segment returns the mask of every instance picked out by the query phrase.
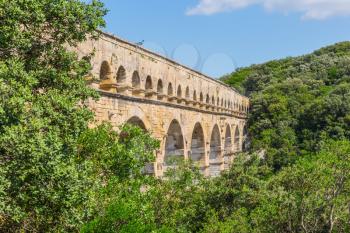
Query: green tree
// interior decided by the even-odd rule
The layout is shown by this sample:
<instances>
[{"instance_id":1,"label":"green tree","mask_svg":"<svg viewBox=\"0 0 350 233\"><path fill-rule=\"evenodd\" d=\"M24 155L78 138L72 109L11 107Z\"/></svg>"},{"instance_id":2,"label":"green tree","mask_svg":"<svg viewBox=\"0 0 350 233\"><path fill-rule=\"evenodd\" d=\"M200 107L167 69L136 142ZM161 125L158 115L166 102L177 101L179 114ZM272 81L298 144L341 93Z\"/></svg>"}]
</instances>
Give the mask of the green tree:
<instances>
[{"instance_id":1,"label":"green tree","mask_svg":"<svg viewBox=\"0 0 350 233\"><path fill-rule=\"evenodd\" d=\"M78 160L78 138L86 130L93 115L83 103L89 98L97 97L96 93L85 85L84 76L91 70L87 59L79 60L76 55L67 51L66 46L74 46L88 38L98 36L96 30L104 25L103 17L106 12L101 2L94 0L89 4L76 0L0 0L0 149L0 171L1 175L0 192L0 228L2 232L30 231L39 232L74 231L89 214L89 209L84 207L89 199L89 188L94 183L89 178L89 161Z\"/></svg>"},{"instance_id":2,"label":"green tree","mask_svg":"<svg viewBox=\"0 0 350 233\"><path fill-rule=\"evenodd\" d=\"M145 133L142 129L128 125L122 126L119 133L112 130L111 126L107 125L102 125L96 128L86 131L80 139L81 148L79 154L83 160L87 160L92 161L94 174L101 185L97 187L95 198L95 205L96 213L94 218L81 229L81 232L162 232L168 232L167 228L158 228L155 219L154 210L151 205L150 196L147 190L154 184L155 180L153 176L146 176L144 173L144 165L154 161L154 152L159 146L159 141L153 139L149 133Z\"/></svg>"},{"instance_id":3,"label":"green tree","mask_svg":"<svg viewBox=\"0 0 350 233\"><path fill-rule=\"evenodd\" d=\"M315 155L310 155L297 161L295 165L285 168L278 174L270 179L266 187L269 191L269 195L264 195L258 207L254 209L251 215L252 221L258 232L333 232L344 233L350 230L348 222L350 217L349 209L350 197L349 199L350 185L350 141L331 141L323 146L320 152Z\"/></svg>"}]
</instances>

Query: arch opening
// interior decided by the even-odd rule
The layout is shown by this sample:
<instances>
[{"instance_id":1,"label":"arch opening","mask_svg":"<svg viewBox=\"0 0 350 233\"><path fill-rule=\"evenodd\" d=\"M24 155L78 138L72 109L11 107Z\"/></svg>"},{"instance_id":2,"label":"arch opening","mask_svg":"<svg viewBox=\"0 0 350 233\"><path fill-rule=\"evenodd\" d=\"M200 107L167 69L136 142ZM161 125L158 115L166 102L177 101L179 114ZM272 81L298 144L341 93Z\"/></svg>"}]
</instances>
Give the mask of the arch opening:
<instances>
[{"instance_id":1,"label":"arch opening","mask_svg":"<svg viewBox=\"0 0 350 233\"><path fill-rule=\"evenodd\" d=\"M126 79L126 71L124 67L122 66L120 66L117 73L117 79L116 79L118 84L125 83Z\"/></svg>"},{"instance_id":2,"label":"arch opening","mask_svg":"<svg viewBox=\"0 0 350 233\"><path fill-rule=\"evenodd\" d=\"M135 116L131 117L126 123L134 126L136 126L144 130L145 131L147 131L146 127L144 123L139 117Z\"/></svg>"},{"instance_id":3,"label":"arch opening","mask_svg":"<svg viewBox=\"0 0 350 233\"><path fill-rule=\"evenodd\" d=\"M248 131L247 126L244 126L243 131L243 139L242 146L242 150L245 151L247 150L249 146L248 135Z\"/></svg>"},{"instance_id":4,"label":"arch opening","mask_svg":"<svg viewBox=\"0 0 350 233\"><path fill-rule=\"evenodd\" d=\"M157 95L158 93L157 99L160 100L163 98L163 83L161 79L159 79L157 83Z\"/></svg>"},{"instance_id":5,"label":"arch opening","mask_svg":"<svg viewBox=\"0 0 350 233\"><path fill-rule=\"evenodd\" d=\"M112 71L111 67L107 61L103 61L101 65L100 72L100 80L107 80L112 78L111 75L112 75Z\"/></svg>"},{"instance_id":6,"label":"arch opening","mask_svg":"<svg viewBox=\"0 0 350 233\"><path fill-rule=\"evenodd\" d=\"M224 152L224 156L225 168L228 168L230 164L232 155L233 155L232 146L231 130L229 125L227 125L225 135Z\"/></svg>"},{"instance_id":7,"label":"arch opening","mask_svg":"<svg viewBox=\"0 0 350 233\"><path fill-rule=\"evenodd\" d=\"M139 117L135 116L131 117L126 123L134 126L136 126L143 130L146 134L147 130L147 129L144 123ZM150 162L148 163L146 163L143 168L142 171L144 174L148 174L153 175L155 172L154 163ZM138 156L136 153L135 156Z\"/></svg>"},{"instance_id":8,"label":"arch opening","mask_svg":"<svg viewBox=\"0 0 350 233\"><path fill-rule=\"evenodd\" d=\"M132 78L132 87L135 88L140 88L140 83L141 83L139 75L137 71L134 71Z\"/></svg>"},{"instance_id":9,"label":"arch opening","mask_svg":"<svg viewBox=\"0 0 350 233\"><path fill-rule=\"evenodd\" d=\"M167 91L168 96L173 96L173 90L172 83L169 83L168 86L168 93Z\"/></svg>"},{"instance_id":10,"label":"arch opening","mask_svg":"<svg viewBox=\"0 0 350 233\"><path fill-rule=\"evenodd\" d=\"M145 93L146 91L145 96L148 98L152 98L155 93L154 94L153 88L153 84L151 76L147 76L145 86Z\"/></svg>"},{"instance_id":11,"label":"arch opening","mask_svg":"<svg viewBox=\"0 0 350 233\"><path fill-rule=\"evenodd\" d=\"M188 86L186 89L185 98L188 99L190 98L190 91Z\"/></svg>"},{"instance_id":12,"label":"arch opening","mask_svg":"<svg viewBox=\"0 0 350 233\"><path fill-rule=\"evenodd\" d=\"M199 165L202 170L206 168L204 168L205 162L205 143L204 132L202 127L200 123L196 123L193 130L192 135L191 142L191 146L190 157L189 155L190 160Z\"/></svg>"},{"instance_id":13,"label":"arch opening","mask_svg":"<svg viewBox=\"0 0 350 233\"><path fill-rule=\"evenodd\" d=\"M210 151L209 158L210 168L209 170L210 176L214 177L219 175L221 170L221 165L220 161L221 153L221 146L220 131L218 125L216 124L213 129L211 134L210 145Z\"/></svg>"},{"instance_id":14,"label":"arch opening","mask_svg":"<svg viewBox=\"0 0 350 233\"><path fill-rule=\"evenodd\" d=\"M177 91L177 96L178 98L182 98L182 90L181 85L179 85Z\"/></svg>"},{"instance_id":15,"label":"arch opening","mask_svg":"<svg viewBox=\"0 0 350 233\"><path fill-rule=\"evenodd\" d=\"M146 91L150 91L154 89L153 88L152 80L151 76L147 76L146 80L145 89Z\"/></svg>"},{"instance_id":16,"label":"arch opening","mask_svg":"<svg viewBox=\"0 0 350 233\"><path fill-rule=\"evenodd\" d=\"M175 166L178 159L184 159L184 139L180 124L177 120L173 120L170 125L168 130L165 142L165 146L164 163L165 168L173 166Z\"/></svg>"},{"instance_id":17,"label":"arch opening","mask_svg":"<svg viewBox=\"0 0 350 233\"><path fill-rule=\"evenodd\" d=\"M240 133L239 128L240 127L236 126L235 131L234 142L234 146L235 152L241 151L240 146Z\"/></svg>"},{"instance_id":18,"label":"arch opening","mask_svg":"<svg viewBox=\"0 0 350 233\"><path fill-rule=\"evenodd\" d=\"M139 75L137 71L134 71L133 75L132 76L132 95L134 96L138 96L141 90L140 89L141 81Z\"/></svg>"},{"instance_id":19,"label":"arch opening","mask_svg":"<svg viewBox=\"0 0 350 233\"><path fill-rule=\"evenodd\" d=\"M206 96L206 104L210 104L210 98L208 93Z\"/></svg>"}]
</instances>

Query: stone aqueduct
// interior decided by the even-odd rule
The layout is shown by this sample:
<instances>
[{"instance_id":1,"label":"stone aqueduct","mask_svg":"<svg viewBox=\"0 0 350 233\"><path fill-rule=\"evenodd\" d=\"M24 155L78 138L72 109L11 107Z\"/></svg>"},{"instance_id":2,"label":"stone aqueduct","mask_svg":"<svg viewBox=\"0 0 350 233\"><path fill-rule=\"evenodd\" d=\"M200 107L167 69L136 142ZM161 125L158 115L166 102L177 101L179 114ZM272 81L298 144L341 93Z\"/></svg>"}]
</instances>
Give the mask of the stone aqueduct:
<instances>
[{"instance_id":1,"label":"stone aqueduct","mask_svg":"<svg viewBox=\"0 0 350 233\"><path fill-rule=\"evenodd\" d=\"M97 122L108 121L116 128L122 124L129 123L137 125L150 132L153 136L161 141L161 148L156 153L156 163L147 166L147 171L153 173L157 176L162 176L167 167L171 166L168 161L171 157L178 156L194 161L207 176L217 176L220 172L228 167L232 161L235 153L241 151L244 147L246 135L246 119L249 107L249 99L239 94L233 89L217 80L213 79L173 61L111 35L102 32L101 38L96 41L92 40L83 43L75 49L81 57L94 52L92 60L93 69L91 74L92 80L90 84L102 94L99 101L89 101L89 105L96 115Z\"/></svg>"}]
</instances>

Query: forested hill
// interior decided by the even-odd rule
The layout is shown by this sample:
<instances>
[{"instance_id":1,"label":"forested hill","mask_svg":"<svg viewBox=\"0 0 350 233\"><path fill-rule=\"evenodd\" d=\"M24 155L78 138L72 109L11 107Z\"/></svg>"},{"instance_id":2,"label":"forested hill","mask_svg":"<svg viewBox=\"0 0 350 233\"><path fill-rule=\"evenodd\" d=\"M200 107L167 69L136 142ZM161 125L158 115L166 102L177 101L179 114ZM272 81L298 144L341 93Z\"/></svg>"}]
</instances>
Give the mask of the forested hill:
<instances>
[{"instance_id":1,"label":"forested hill","mask_svg":"<svg viewBox=\"0 0 350 233\"><path fill-rule=\"evenodd\" d=\"M257 65L253 65L249 67L241 68L229 75L224 76L222 79L225 83L229 84L244 93L250 95L251 92L260 91L272 83L292 78L297 78L323 81L326 86L330 86L349 79L350 71L349 63L350 57L350 41L346 41L322 48L310 54L297 57L290 57L283 59L270 61L266 63Z\"/></svg>"},{"instance_id":2,"label":"forested hill","mask_svg":"<svg viewBox=\"0 0 350 233\"><path fill-rule=\"evenodd\" d=\"M350 139L350 42L343 42L320 49L308 55L272 61L262 64L239 69L235 72L222 78L223 81L251 97L250 131L252 138L252 149L259 150L264 149L268 151L270 161L277 169L284 165L288 164L304 153L317 151L327 139Z\"/></svg>"}]
</instances>

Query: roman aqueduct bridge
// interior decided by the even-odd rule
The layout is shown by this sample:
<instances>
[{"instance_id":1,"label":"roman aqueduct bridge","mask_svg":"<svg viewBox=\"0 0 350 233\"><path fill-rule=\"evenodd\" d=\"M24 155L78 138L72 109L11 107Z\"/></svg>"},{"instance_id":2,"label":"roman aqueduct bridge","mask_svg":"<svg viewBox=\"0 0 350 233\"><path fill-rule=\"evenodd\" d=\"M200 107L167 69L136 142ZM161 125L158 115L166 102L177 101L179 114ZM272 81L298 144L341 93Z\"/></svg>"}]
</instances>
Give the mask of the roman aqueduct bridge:
<instances>
[{"instance_id":1,"label":"roman aqueduct bridge","mask_svg":"<svg viewBox=\"0 0 350 233\"><path fill-rule=\"evenodd\" d=\"M95 113L97 122L108 121L116 128L122 124L129 123L137 125L150 132L153 136L161 141L161 148L156 153L156 162L148 166L147 171L153 173L157 176L162 176L164 171L170 166L169 159L175 156L193 160L207 176L215 176L228 167L232 161L235 153L240 151L245 147L246 129L246 119L249 107L249 99L241 95L233 89L219 81L206 76L200 73L138 46L127 42L108 34L103 33L100 39L85 42L75 49L81 57L94 52L92 62L93 68L91 76L94 78L91 85L101 93L100 101L90 101L89 105Z\"/></svg>"}]
</instances>

